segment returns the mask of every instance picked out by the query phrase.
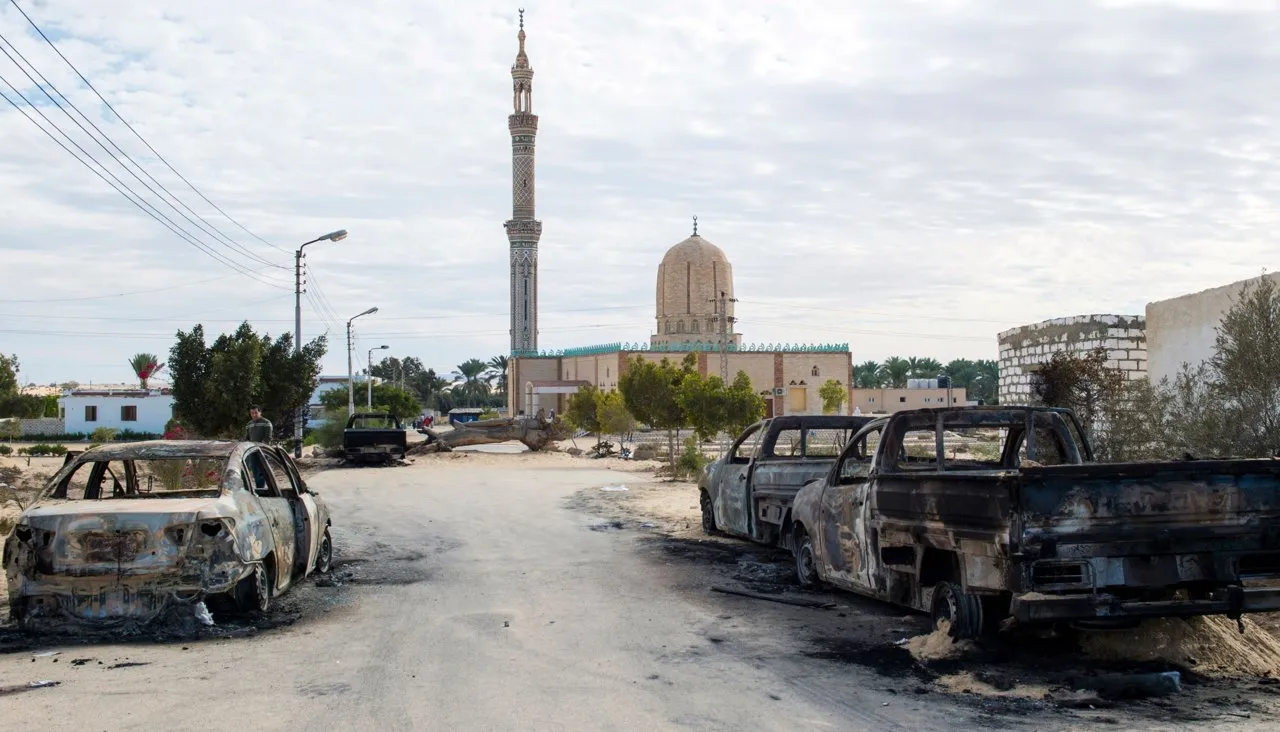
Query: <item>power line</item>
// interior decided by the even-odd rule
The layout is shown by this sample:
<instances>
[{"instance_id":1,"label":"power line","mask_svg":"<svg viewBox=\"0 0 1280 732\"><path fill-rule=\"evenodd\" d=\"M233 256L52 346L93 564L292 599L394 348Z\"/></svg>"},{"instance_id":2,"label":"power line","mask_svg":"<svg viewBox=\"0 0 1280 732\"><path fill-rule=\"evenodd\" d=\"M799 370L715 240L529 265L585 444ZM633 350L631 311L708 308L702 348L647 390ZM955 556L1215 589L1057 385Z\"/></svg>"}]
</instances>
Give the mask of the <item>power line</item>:
<instances>
[{"instance_id":1,"label":"power line","mask_svg":"<svg viewBox=\"0 0 1280 732\"><path fill-rule=\"evenodd\" d=\"M151 153L203 200L229 221L246 233L266 245L281 252L290 253L257 235L231 216L211 200L175 168L130 124L63 53L15 0L10 0L11 4L17 9L37 33L76 74L80 79L97 97L112 114L123 123L128 130L142 142Z\"/></svg>"},{"instance_id":2,"label":"power line","mask_svg":"<svg viewBox=\"0 0 1280 732\"><path fill-rule=\"evenodd\" d=\"M929 320L963 322L970 322L1003 325L1009 324L1009 320L996 320L927 315L905 315L887 312L848 308L827 308L795 305L788 303L772 303L756 300L745 300L749 304L757 304L776 309L791 310L803 310L821 312L832 312L850 315L873 315L896 318L907 320Z\"/></svg>"},{"instance_id":3,"label":"power line","mask_svg":"<svg viewBox=\"0 0 1280 732\"><path fill-rule=\"evenodd\" d=\"M263 284L282 289L290 289L257 276L253 271L226 258L191 235L162 213L146 202L62 130L48 119L46 115L1 74L0 80L19 98L48 124L66 138L69 143L101 168L101 172L74 152L42 125L21 106L0 89L0 96L23 115L30 122L74 158L141 210L175 234L226 266Z\"/></svg>"},{"instance_id":4,"label":"power line","mask_svg":"<svg viewBox=\"0 0 1280 732\"><path fill-rule=\"evenodd\" d=\"M0 33L0 50L44 95L54 105L113 160L155 196L198 229L216 241L220 238L235 251L266 266L282 269L288 268L269 261L259 256L228 237L170 191L107 135L32 64L4 35ZM99 140L98 135L122 156L167 194L172 201L168 200L129 167L123 163ZM91 132L73 116L61 102L65 103L92 127L98 136ZM39 83L15 58L14 53L40 79ZM197 218L192 218L175 206L174 201ZM46 86L59 96L60 101L46 90Z\"/></svg>"},{"instance_id":5,"label":"power line","mask_svg":"<svg viewBox=\"0 0 1280 732\"><path fill-rule=\"evenodd\" d=\"M55 303L88 301L160 292L176 289L187 288L193 285L228 279L237 275L230 274L217 277L176 285L150 289L104 295L67 298L21 299L8 299L0 300L0 304L33 303ZM25 314L17 317L33 317Z\"/></svg>"}]
</instances>

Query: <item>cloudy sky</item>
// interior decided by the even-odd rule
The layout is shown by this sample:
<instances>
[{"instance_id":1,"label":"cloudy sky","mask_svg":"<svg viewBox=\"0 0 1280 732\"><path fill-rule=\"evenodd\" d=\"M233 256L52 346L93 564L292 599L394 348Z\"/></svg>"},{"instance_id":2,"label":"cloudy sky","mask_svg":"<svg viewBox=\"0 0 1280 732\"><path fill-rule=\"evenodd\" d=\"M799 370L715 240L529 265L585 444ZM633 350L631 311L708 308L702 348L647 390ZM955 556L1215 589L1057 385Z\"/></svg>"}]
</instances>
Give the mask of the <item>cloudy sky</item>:
<instances>
[{"instance_id":1,"label":"cloudy sky","mask_svg":"<svg viewBox=\"0 0 1280 732\"><path fill-rule=\"evenodd\" d=\"M642 340L652 331L654 276L665 249L687 236L695 213L704 236L724 249L735 266L740 330L750 342L849 342L858 361L897 355L994 358L998 330L1051 317L1091 312L1141 313L1144 303L1250 277L1278 264L1274 235L1280 227L1280 1L1272 0L1101 1L653 0L644 3L524 0L537 114L542 347ZM166 354L177 329L230 330L245 317L272 334L292 329L292 251L303 241L337 228L350 230L347 242L309 246L310 292L304 303L304 338L330 333L325 372L344 373L344 320L373 305L381 311L358 321L357 363L377 344L445 371L468 357L491 357L508 349L507 244L501 222L510 217L510 67L516 51L516 3L392 0L343 1L19 0L25 10L138 133L233 222L192 191L95 97L7 0L0 0L0 49L23 56L182 203L183 217L116 164L1 53L0 76L37 105L34 110L0 80L0 89L22 109L0 102L0 350L20 356L26 381L128 381L127 357L142 350ZM39 110L202 247L148 217L31 124Z\"/></svg>"}]
</instances>

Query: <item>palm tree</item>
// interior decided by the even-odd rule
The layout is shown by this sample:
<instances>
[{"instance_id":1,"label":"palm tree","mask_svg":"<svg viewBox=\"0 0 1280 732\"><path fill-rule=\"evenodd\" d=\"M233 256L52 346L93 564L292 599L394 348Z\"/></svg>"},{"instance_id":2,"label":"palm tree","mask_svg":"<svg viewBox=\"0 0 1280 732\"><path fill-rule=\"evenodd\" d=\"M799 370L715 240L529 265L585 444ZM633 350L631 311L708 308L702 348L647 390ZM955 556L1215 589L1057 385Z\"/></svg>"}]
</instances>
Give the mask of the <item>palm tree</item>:
<instances>
[{"instance_id":1,"label":"palm tree","mask_svg":"<svg viewBox=\"0 0 1280 732\"><path fill-rule=\"evenodd\" d=\"M938 360L931 358L922 358L912 357L907 359L909 370L909 378L934 378L939 375L942 369L942 365Z\"/></svg>"},{"instance_id":2,"label":"palm tree","mask_svg":"<svg viewBox=\"0 0 1280 732\"><path fill-rule=\"evenodd\" d=\"M882 386L882 382L879 363L875 361L868 361L854 367L854 380L856 388L877 388Z\"/></svg>"},{"instance_id":3,"label":"palm tree","mask_svg":"<svg viewBox=\"0 0 1280 732\"><path fill-rule=\"evenodd\" d=\"M472 358L456 366L457 373L463 381L457 388L461 396L468 406L476 406L473 402L482 400L488 393L488 384L480 377L490 367L487 363L476 358Z\"/></svg>"},{"instance_id":4,"label":"palm tree","mask_svg":"<svg viewBox=\"0 0 1280 732\"><path fill-rule=\"evenodd\" d=\"M976 374L972 383L971 397L983 400L984 404L994 404L998 402L999 375L999 366L997 361L984 359L975 362Z\"/></svg>"},{"instance_id":5,"label":"palm tree","mask_svg":"<svg viewBox=\"0 0 1280 732\"><path fill-rule=\"evenodd\" d=\"M942 373L950 378L954 387L970 389L972 382L978 371L975 363L968 359L959 358L949 362L942 368Z\"/></svg>"},{"instance_id":6,"label":"palm tree","mask_svg":"<svg viewBox=\"0 0 1280 732\"><path fill-rule=\"evenodd\" d=\"M439 411L448 412L442 406L441 399L450 384L448 379L438 376L433 369L428 369L416 376L411 383L415 388L422 403L433 407Z\"/></svg>"},{"instance_id":7,"label":"palm tree","mask_svg":"<svg viewBox=\"0 0 1280 732\"><path fill-rule=\"evenodd\" d=\"M505 399L507 392L507 374L509 362L509 357L504 355L498 355L490 359L487 364L488 371L486 375L486 380L492 389L493 382L497 381L497 392Z\"/></svg>"},{"instance_id":8,"label":"palm tree","mask_svg":"<svg viewBox=\"0 0 1280 732\"><path fill-rule=\"evenodd\" d=\"M889 357L880 367L880 374L882 383L891 388L905 388L910 374L910 365L907 360L899 357Z\"/></svg>"},{"instance_id":9,"label":"palm tree","mask_svg":"<svg viewBox=\"0 0 1280 732\"><path fill-rule=\"evenodd\" d=\"M140 382L140 387L145 391L148 387L148 380L165 366L158 361L158 357L153 354L143 353L139 353L130 359L129 363Z\"/></svg>"}]
</instances>

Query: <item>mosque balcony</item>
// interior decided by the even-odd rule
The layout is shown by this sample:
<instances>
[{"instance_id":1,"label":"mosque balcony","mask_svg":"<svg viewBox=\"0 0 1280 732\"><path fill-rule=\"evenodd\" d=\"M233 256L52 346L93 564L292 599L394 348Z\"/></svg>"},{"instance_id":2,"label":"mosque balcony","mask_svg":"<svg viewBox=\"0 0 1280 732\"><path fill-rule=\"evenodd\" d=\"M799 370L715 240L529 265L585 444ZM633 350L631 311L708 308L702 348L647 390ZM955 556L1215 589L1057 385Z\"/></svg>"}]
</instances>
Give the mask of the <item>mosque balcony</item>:
<instances>
[{"instance_id":1,"label":"mosque balcony","mask_svg":"<svg viewBox=\"0 0 1280 732\"><path fill-rule=\"evenodd\" d=\"M560 349L513 351L511 356L530 358L570 357L643 352L658 353L719 352L719 342L701 341L683 341L663 343L618 342ZM848 353L849 343L800 344L762 343L737 345L728 343L726 351L733 353Z\"/></svg>"}]
</instances>

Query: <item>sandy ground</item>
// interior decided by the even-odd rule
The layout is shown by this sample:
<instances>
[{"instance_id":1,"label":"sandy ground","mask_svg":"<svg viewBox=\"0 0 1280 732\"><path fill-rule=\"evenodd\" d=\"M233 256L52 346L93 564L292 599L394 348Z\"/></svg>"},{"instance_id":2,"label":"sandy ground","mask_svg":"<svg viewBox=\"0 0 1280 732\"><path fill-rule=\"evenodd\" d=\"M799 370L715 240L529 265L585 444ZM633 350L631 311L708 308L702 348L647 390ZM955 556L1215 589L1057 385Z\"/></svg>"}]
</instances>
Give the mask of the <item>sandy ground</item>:
<instances>
[{"instance_id":1,"label":"sandy ground","mask_svg":"<svg viewBox=\"0 0 1280 732\"><path fill-rule=\"evenodd\" d=\"M839 593L806 593L792 584L789 558L782 552L731 539L702 537L693 486L654 479L651 464L521 453L512 446L492 447L416 458L407 467L326 469L307 478L333 509L338 567L324 582L306 582L285 595L268 619L219 618L215 630L179 626L136 638L68 636L34 638L0 628L0 719L31 720L43 729L124 729L189 728L233 714L254 729L629 730L814 730L1091 729L1272 729L1278 688L1248 675L1189 676L1179 697L1116 704L1068 705L1067 677L1109 669L1164 668L1158 661L1081 662L1078 652L1033 639L967 648L942 660L922 662L899 642L927 634L927 619L894 607ZM837 607L820 611L709 591L715 585L786 597L831 599ZM27 683L57 681L58 686L29 689Z\"/></svg>"}]
</instances>

